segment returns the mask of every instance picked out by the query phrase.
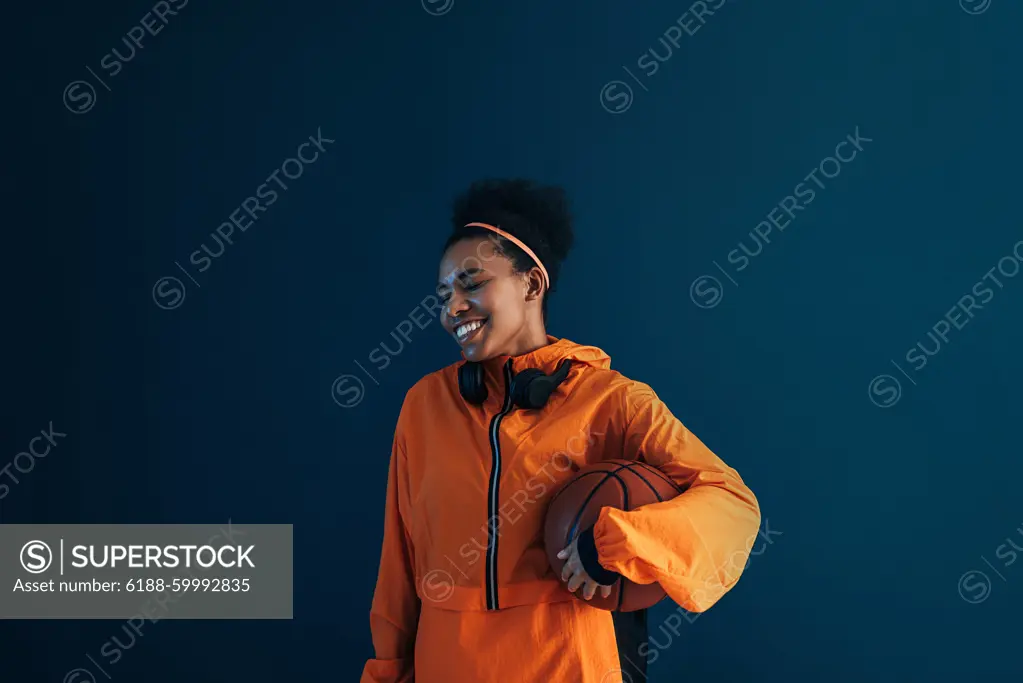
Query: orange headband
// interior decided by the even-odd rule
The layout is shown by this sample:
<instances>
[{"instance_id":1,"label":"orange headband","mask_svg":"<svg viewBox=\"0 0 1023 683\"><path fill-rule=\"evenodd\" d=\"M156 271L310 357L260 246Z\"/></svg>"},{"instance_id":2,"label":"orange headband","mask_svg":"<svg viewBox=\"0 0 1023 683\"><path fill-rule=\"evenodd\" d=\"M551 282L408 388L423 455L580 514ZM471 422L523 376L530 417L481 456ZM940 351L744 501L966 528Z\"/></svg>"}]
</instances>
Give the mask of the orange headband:
<instances>
[{"instance_id":1,"label":"orange headband","mask_svg":"<svg viewBox=\"0 0 1023 683\"><path fill-rule=\"evenodd\" d=\"M481 227L491 231L501 236L514 244L531 257L540 269L543 276L546 290L550 290L550 282L548 272L540 260L533 251L520 240L507 232L495 226L485 223L473 222L465 225L464 227Z\"/></svg>"}]
</instances>

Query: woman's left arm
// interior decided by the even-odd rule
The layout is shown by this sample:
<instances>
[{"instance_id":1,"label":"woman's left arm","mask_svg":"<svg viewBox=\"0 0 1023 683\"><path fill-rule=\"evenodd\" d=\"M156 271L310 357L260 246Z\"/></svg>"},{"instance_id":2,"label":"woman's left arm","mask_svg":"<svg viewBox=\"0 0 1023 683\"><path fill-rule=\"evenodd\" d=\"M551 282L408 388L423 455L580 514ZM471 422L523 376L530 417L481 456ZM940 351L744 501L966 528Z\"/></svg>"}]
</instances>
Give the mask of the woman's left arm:
<instances>
[{"instance_id":1,"label":"woman's left arm","mask_svg":"<svg viewBox=\"0 0 1023 683\"><path fill-rule=\"evenodd\" d=\"M624 458L644 461L669 476L683 491L677 498L628 511L604 507L594 527L580 541L580 555L595 557L601 567L642 585L657 582L674 601L690 612L704 612L736 584L746 564L760 527L761 516L757 499L735 470L728 466L681 423L647 385L636 382L625 397ZM589 554L582 547L592 542Z\"/></svg>"}]
</instances>

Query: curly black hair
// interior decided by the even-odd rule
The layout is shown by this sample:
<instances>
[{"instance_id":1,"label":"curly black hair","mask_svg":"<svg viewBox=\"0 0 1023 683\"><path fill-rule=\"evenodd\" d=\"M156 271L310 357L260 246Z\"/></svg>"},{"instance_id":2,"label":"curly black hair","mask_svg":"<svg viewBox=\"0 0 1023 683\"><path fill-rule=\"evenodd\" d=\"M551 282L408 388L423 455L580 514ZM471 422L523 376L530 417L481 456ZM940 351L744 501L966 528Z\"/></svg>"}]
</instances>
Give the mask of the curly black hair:
<instances>
[{"instance_id":1,"label":"curly black hair","mask_svg":"<svg viewBox=\"0 0 1023 683\"><path fill-rule=\"evenodd\" d=\"M543 317L546 322L549 296L556 286L562 263L566 258L574 242L573 222L566 193L562 187L540 185L530 179L486 179L475 182L454 200L452 219L453 231L445 243L442 252L458 241L469 237L488 236L494 239L498 250L510 259L516 272L527 272L537 264L529 256L513 243L484 228L464 227L467 223L478 222L494 225L511 234L528 246L542 262L548 273L550 284L542 302Z\"/></svg>"}]
</instances>

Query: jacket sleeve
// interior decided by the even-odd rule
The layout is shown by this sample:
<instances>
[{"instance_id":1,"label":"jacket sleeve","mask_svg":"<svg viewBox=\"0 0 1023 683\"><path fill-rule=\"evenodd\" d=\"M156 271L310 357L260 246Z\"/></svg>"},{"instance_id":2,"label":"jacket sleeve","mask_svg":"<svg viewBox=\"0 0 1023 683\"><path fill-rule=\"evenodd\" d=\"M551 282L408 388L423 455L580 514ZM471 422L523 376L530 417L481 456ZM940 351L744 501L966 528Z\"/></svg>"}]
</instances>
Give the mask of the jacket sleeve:
<instances>
[{"instance_id":1,"label":"jacket sleeve","mask_svg":"<svg viewBox=\"0 0 1023 683\"><path fill-rule=\"evenodd\" d=\"M759 531L761 517L757 499L741 478L694 435L671 412L647 385L639 384L627 394L625 411L628 421L624 431L624 458L645 461L668 476L684 491L674 499L626 511L604 507L591 531L596 559L603 568L640 584L658 582L668 595L688 612L705 612L738 582Z\"/></svg>"},{"instance_id":2,"label":"jacket sleeve","mask_svg":"<svg viewBox=\"0 0 1023 683\"><path fill-rule=\"evenodd\" d=\"M401 439L396 431L389 467L385 508L383 541L378 576L370 613L370 623L375 656L365 664L360 683L414 683L414 649L420 609L420 601L416 591L414 568L414 550L404 520L407 516L409 495L406 474L406 458Z\"/></svg>"}]
</instances>

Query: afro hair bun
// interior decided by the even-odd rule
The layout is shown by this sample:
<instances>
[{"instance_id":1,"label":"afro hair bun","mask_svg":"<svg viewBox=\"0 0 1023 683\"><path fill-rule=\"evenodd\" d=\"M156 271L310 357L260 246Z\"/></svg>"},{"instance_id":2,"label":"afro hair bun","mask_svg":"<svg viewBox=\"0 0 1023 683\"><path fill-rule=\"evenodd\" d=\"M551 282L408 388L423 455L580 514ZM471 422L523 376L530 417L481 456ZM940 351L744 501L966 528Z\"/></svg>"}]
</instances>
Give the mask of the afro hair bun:
<instances>
[{"instance_id":1,"label":"afro hair bun","mask_svg":"<svg viewBox=\"0 0 1023 683\"><path fill-rule=\"evenodd\" d=\"M491 224L515 236L537 254L550 275L552 287L556 281L560 266L567 256L574 242L573 222L566 193L562 187L540 185L529 179L489 179L477 181L455 199L453 207L453 232L448 245L465 235L478 234L476 230L463 228L467 223L478 222Z\"/></svg>"}]
</instances>

